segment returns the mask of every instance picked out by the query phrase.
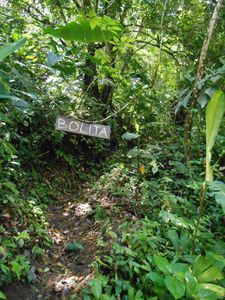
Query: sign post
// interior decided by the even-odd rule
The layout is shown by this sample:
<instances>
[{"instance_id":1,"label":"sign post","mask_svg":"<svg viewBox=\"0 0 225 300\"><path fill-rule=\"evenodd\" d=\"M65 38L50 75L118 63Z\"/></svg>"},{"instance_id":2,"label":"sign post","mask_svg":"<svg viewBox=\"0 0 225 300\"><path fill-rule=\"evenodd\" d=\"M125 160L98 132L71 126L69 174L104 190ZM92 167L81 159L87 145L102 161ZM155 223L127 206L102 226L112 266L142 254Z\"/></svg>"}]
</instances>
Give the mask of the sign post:
<instances>
[{"instance_id":1,"label":"sign post","mask_svg":"<svg viewBox=\"0 0 225 300\"><path fill-rule=\"evenodd\" d=\"M94 124L78 121L80 120L73 119L66 117L62 116L58 116L56 120L56 130L64 131L74 133L90 136L106 139L110 139L110 132L111 134L110 126L97 124L93 123Z\"/></svg>"}]
</instances>

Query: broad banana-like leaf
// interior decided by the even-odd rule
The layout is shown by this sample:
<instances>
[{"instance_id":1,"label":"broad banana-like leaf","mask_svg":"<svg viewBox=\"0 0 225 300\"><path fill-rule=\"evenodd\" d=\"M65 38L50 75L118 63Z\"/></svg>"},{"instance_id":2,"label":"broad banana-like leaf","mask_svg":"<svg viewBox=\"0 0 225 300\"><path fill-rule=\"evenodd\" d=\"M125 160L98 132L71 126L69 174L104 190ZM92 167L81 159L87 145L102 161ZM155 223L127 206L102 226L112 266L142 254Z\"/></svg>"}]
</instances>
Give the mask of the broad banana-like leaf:
<instances>
[{"instance_id":1,"label":"broad banana-like leaf","mask_svg":"<svg viewBox=\"0 0 225 300\"><path fill-rule=\"evenodd\" d=\"M119 22L108 17L104 16L105 17L96 17L92 19L80 19L76 22L72 22L64 26L60 26L55 29L51 27L47 27L44 32L58 38L61 38L65 40L82 42L89 43L99 42L111 40L115 37L119 36L123 30L122 26Z\"/></svg>"},{"instance_id":2,"label":"broad banana-like leaf","mask_svg":"<svg viewBox=\"0 0 225 300\"><path fill-rule=\"evenodd\" d=\"M0 47L0 62L4 60L7 56L14 52L25 44L27 40L27 38L23 38L18 41L14 43L10 43L4 44L4 45Z\"/></svg>"},{"instance_id":3,"label":"broad banana-like leaf","mask_svg":"<svg viewBox=\"0 0 225 300\"><path fill-rule=\"evenodd\" d=\"M206 111L206 177L205 177L207 182L212 182L213 180L213 171L211 165L212 149L215 143L215 140L218 133L225 109L225 96L223 91L221 90L217 90L212 96L207 106Z\"/></svg>"}]
</instances>

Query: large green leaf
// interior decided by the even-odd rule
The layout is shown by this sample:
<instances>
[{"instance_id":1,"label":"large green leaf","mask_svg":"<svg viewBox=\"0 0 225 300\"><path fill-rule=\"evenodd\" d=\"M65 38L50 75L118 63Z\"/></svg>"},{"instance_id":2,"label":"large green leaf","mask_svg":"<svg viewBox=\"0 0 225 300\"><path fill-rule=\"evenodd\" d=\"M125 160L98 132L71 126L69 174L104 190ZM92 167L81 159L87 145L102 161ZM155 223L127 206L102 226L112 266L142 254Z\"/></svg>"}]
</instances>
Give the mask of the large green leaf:
<instances>
[{"instance_id":1,"label":"large green leaf","mask_svg":"<svg viewBox=\"0 0 225 300\"><path fill-rule=\"evenodd\" d=\"M6 300L7 299L5 295L0 291L0 299Z\"/></svg>"},{"instance_id":2,"label":"large green leaf","mask_svg":"<svg viewBox=\"0 0 225 300\"><path fill-rule=\"evenodd\" d=\"M192 274L196 279L197 279L198 283L209 283L223 279L223 277L222 270L224 266L224 262L222 261L220 256L208 253L206 254L208 255L204 256L199 255L196 259L193 265Z\"/></svg>"},{"instance_id":3,"label":"large green leaf","mask_svg":"<svg viewBox=\"0 0 225 300\"><path fill-rule=\"evenodd\" d=\"M197 294L199 290L199 288L197 280L191 273L192 272L188 271L185 274L185 278L187 293L192 296Z\"/></svg>"},{"instance_id":4,"label":"large green leaf","mask_svg":"<svg viewBox=\"0 0 225 300\"><path fill-rule=\"evenodd\" d=\"M200 288L202 287L199 285L200 290L198 294L197 295L197 299L202 300L217 300L218 298L217 294L214 292L208 289Z\"/></svg>"},{"instance_id":5,"label":"large green leaf","mask_svg":"<svg viewBox=\"0 0 225 300\"><path fill-rule=\"evenodd\" d=\"M89 43L106 41L111 40L119 35L123 30L122 26L119 22L108 17L105 16L101 18L99 17L92 19L80 19L76 22L72 22L64 26L60 26L57 28L48 27L43 31L46 33L58 38L61 38L65 40L83 42Z\"/></svg>"},{"instance_id":6,"label":"large green leaf","mask_svg":"<svg viewBox=\"0 0 225 300\"><path fill-rule=\"evenodd\" d=\"M210 162L211 162L212 153L212 149L215 143L216 136L217 136L222 119L224 114L225 108L225 96L223 92L224 91L218 90L212 95L212 97L209 102L206 109L206 181L208 182L212 182L213 180L213 173Z\"/></svg>"},{"instance_id":7,"label":"large green leaf","mask_svg":"<svg viewBox=\"0 0 225 300\"><path fill-rule=\"evenodd\" d=\"M170 229L172 230L169 230L167 234L169 239L170 239L173 245L175 250L179 250L180 246L180 242L178 234L176 230Z\"/></svg>"},{"instance_id":8,"label":"large green leaf","mask_svg":"<svg viewBox=\"0 0 225 300\"><path fill-rule=\"evenodd\" d=\"M212 192L213 196L215 196L216 202L221 205L224 213L225 213L225 184L223 182L219 181L212 181L214 182L210 183L209 187Z\"/></svg>"},{"instance_id":9,"label":"large green leaf","mask_svg":"<svg viewBox=\"0 0 225 300\"><path fill-rule=\"evenodd\" d=\"M100 279L96 279L92 281L91 285L91 289L92 293L96 299L100 299L102 292L102 281Z\"/></svg>"},{"instance_id":10,"label":"large green leaf","mask_svg":"<svg viewBox=\"0 0 225 300\"><path fill-rule=\"evenodd\" d=\"M159 270L163 272L164 275L170 274L172 269L171 270L171 265L166 258L165 258L161 256L155 256L154 258L154 262Z\"/></svg>"},{"instance_id":11,"label":"large green leaf","mask_svg":"<svg viewBox=\"0 0 225 300\"><path fill-rule=\"evenodd\" d=\"M212 291L212 292L216 293L219 298L223 298L225 295L225 288L221 286L213 284L205 283L201 283L200 286L201 288Z\"/></svg>"},{"instance_id":12,"label":"large green leaf","mask_svg":"<svg viewBox=\"0 0 225 300\"><path fill-rule=\"evenodd\" d=\"M167 288L170 292L173 295L174 299L179 299L184 296L186 288L185 285L186 284L179 279L174 276L170 275L167 275L165 278L165 284Z\"/></svg>"},{"instance_id":13,"label":"large green leaf","mask_svg":"<svg viewBox=\"0 0 225 300\"><path fill-rule=\"evenodd\" d=\"M201 255L199 255L195 260L193 265L192 274L194 276L197 278L205 271L212 266L213 262L212 259L209 258Z\"/></svg>"},{"instance_id":14,"label":"large green leaf","mask_svg":"<svg viewBox=\"0 0 225 300\"><path fill-rule=\"evenodd\" d=\"M223 279L223 275L219 268L218 268L214 266L211 267L204 272L198 276L198 282L206 283L209 282L213 282L218 280Z\"/></svg>"},{"instance_id":15,"label":"large green leaf","mask_svg":"<svg viewBox=\"0 0 225 300\"><path fill-rule=\"evenodd\" d=\"M157 285L160 286L164 287L162 286L164 286L164 281L162 276L157 272L150 271L147 275L147 279L148 278Z\"/></svg>"},{"instance_id":16,"label":"large green leaf","mask_svg":"<svg viewBox=\"0 0 225 300\"><path fill-rule=\"evenodd\" d=\"M18 41L14 43L8 43L0 47L0 62L4 60L7 56L14 52L25 44L27 40L27 38L23 38Z\"/></svg>"}]
</instances>

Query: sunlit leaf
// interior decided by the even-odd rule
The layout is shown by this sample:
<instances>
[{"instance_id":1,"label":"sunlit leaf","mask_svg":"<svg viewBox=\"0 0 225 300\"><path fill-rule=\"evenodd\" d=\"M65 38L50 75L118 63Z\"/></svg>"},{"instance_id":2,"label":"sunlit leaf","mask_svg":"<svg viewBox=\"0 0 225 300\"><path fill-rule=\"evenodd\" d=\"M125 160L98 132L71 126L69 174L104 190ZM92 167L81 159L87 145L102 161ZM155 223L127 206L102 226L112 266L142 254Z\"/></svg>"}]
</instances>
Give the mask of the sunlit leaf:
<instances>
[{"instance_id":1,"label":"sunlit leaf","mask_svg":"<svg viewBox=\"0 0 225 300\"><path fill-rule=\"evenodd\" d=\"M179 279L174 276L170 275L167 275L165 278L165 284L167 288L174 297L174 299L179 299L184 296L185 292L185 283L183 282Z\"/></svg>"},{"instance_id":2,"label":"sunlit leaf","mask_svg":"<svg viewBox=\"0 0 225 300\"><path fill-rule=\"evenodd\" d=\"M192 274L197 278L206 270L210 267L211 267L211 266L213 262L211 259L201 255L199 255L195 260L193 265L193 269Z\"/></svg>"},{"instance_id":3,"label":"sunlit leaf","mask_svg":"<svg viewBox=\"0 0 225 300\"><path fill-rule=\"evenodd\" d=\"M15 261L12 261L11 265L12 267L12 271L16 274L17 278L20 278L21 274L21 267L19 263Z\"/></svg>"},{"instance_id":4,"label":"sunlit leaf","mask_svg":"<svg viewBox=\"0 0 225 300\"><path fill-rule=\"evenodd\" d=\"M0 62L4 60L7 56L14 52L25 44L27 40L27 38L23 38L18 41L14 43L9 43L4 45L0 47Z\"/></svg>"},{"instance_id":5,"label":"sunlit leaf","mask_svg":"<svg viewBox=\"0 0 225 300\"><path fill-rule=\"evenodd\" d=\"M225 288L221 286L213 284L207 283L201 283L200 286L205 289L207 290L207 289L215 293L216 293L219 298L223 298L225 295Z\"/></svg>"},{"instance_id":6,"label":"sunlit leaf","mask_svg":"<svg viewBox=\"0 0 225 300\"><path fill-rule=\"evenodd\" d=\"M102 292L102 283L100 279L96 279L92 281L91 285L91 289L92 293L96 299L100 299Z\"/></svg>"},{"instance_id":7,"label":"sunlit leaf","mask_svg":"<svg viewBox=\"0 0 225 300\"><path fill-rule=\"evenodd\" d=\"M208 289L206 289L202 288L197 295L198 298L196 299L205 300L217 300L218 298L217 294L214 292ZM199 287L201 287L200 284Z\"/></svg>"},{"instance_id":8,"label":"sunlit leaf","mask_svg":"<svg viewBox=\"0 0 225 300\"><path fill-rule=\"evenodd\" d=\"M161 256L155 256L154 259L154 261L158 269L164 273L166 275L170 273L171 271L171 265L166 258L165 258Z\"/></svg>"},{"instance_id":9,"label":"sunlit leaf","mask_svg":"<svg viewBox=\"0 0 225 300\"><path fill-rule=\"evenodd\" d=\"M206 111L206 181L211 182L213 181L213 172L211 166L212 149L215 143L216 136L217 136L222 119L224 114L225 108L225 96L223 92L224 91L219 90L214 93L207 106Z\"/></svg>"},{"instance_id":10,"label":"sunlit leaf","mask_svg":"<svg viewBox=\"0 0 225 300\"><path fill-rule=\"evenodd\" d=\"M185 273L185 278L187 291L192 297L192 295L196 295L198 292L199 288L197 280L189 271Z\"/></svg>"},{"instance_id":11,"label":"sunlit leaf","mask_svg":"<svg viewBox=\"0 0 225 300\"><path fill-rule=\"evenodd\" d=\"M0 299L5 300L7 299L5 295L0 291Z\"/></svg>"},{"instance_id":12,"label":"sunlit leaf","mask_svg":"<svg viewBox=\"0 0 225 300\"><path fill-rule=\"evenodd\" d=\"M106 41L110 40L119 35L123 30L123 29L119 22L108 17L95 17L96 22L94 27L93 24L93 20L85 19L81 19L76 22L72 22L64 26L60 26L57 28L48 27L43 31L46 33L58 38L62 38L66 40L90 43Z\"/></svg>"}]
</instances>

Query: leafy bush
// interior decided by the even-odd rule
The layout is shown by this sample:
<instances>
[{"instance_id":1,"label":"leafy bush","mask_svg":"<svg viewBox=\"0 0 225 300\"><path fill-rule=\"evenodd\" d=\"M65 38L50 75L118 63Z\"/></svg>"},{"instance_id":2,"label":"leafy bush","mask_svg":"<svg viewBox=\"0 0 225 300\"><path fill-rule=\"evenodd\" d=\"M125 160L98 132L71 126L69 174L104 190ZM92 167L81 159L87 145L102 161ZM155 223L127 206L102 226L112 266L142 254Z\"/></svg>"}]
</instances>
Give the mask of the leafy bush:
<instances>
[{"instance_id":1,"label":"leafy bush","mask_svg":"<svg viewBox=\"0 0 225 300\"><path fill-rule=\"evenodd\" d=\"M130 300L135 299L193 299L204 300L219 299L225 295L225 283L223 273L225 265L225 257L214 252L208 252L198 255L190 255L192 243L191 234L182 229L176 228L172 229L169 225L144 219L133 223L132 230L130 224L124 226L122 239L120 241L116 235L110 255L105 256L97 260L97 269L98 274L97 278L90 282L89 287L84 290L84 299L117 299L117 298Z\"/></svg>"}]
</instances>

